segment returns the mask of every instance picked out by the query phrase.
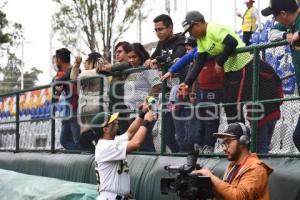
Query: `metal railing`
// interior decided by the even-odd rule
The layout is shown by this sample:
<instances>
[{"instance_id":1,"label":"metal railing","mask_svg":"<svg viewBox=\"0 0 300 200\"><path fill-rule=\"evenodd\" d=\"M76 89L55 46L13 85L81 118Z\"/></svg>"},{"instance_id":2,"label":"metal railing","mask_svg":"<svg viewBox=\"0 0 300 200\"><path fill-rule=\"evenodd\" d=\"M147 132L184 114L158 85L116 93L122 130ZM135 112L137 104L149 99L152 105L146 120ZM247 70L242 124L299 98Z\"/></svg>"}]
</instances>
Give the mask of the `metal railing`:
<instances>
[{"instance_id":1,"label":"metal railing","mask_svg":"<svg viewBox=\"0 0 300 200\"><path fill-rule=\"evenodd\" d=\"M259 100L258 96L259 80L258 72L259 74L259 61L261 57L265 57L267 49L271 48L280 47L284 45L288 45L286 41L278 42L242 48L236 50L236 53L250 52L253 56L253 65L254 69L253 71L252 92L252 96L251 103L265 103L285 101L298 101L300 97L285 98L281 99ZM15 121L5 122L1 122L0 124L6 124L11 123L15 124L15 149L3 149L0 151L11 151L15 152L26 151L40 151L42 150L38 150L20 149L20 123L27 122L39 121L35 119L25 120L20 120L20 95L24 94L24 93L42 89L51 88L51 85L46 85L33 88L0 95L0 97L14 96L16 99L15 117ZM137 152L137 154L162 155L184 155L182 154L174 154L166 151L166 147L165 134L167 127L165 119L164 114L166 110L165 106L168 100L166 97L167 89L167 82L163 80L162 89L162 99L161 99L163 107L159 110L161 118L160 148L159 152L148 153L142 152ZM52 91L51 113L50 117L45 118L41 120L51 120L51 145L50 149L44 149L43 151L48 151L52 153L58 152L73 153L77 153L80 151L69 151L57 149L55 145L56 140L55 127L55 123L54 102L53 93ZM258 120L253 120L251 123L251 148L252 152L256 152L257 140L257 130ZM128 74L142 71L143 70L148 70L145 68L139 68L137 69L128 69L121 72L123 74ZM298 156L298 154L278 154L274 153L267 156ZM235 102L231 103L220 103L219 106L223 106L221 107L238 104ZM99 82L100 86L100 91L103 92L103 83L101 77ZM161 72L166 73L167 72L167 68L163 67ZM204 155L207 156L221 156L221 154L213 154L211 155ZM289 75L289 76L281 79L288 79L293 75ZM111 75L120 75L120 72L118 72ZM258 114L254 112L253 115L254 118ZM86 79L92 79L96 77L91 77ZM239 102L242 104L248 102ZM76 82L75 80L70 82Z\"/></svg>"}]
</instances>

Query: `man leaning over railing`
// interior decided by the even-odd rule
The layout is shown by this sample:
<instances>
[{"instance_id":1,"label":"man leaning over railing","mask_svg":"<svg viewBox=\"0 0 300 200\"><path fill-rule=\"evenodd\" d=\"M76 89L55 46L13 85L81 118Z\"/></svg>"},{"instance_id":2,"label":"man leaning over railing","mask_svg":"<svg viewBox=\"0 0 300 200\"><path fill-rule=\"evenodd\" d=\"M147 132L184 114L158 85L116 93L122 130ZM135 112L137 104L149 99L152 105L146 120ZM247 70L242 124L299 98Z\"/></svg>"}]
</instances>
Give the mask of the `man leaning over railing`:
<instances>
[{"instance_id":1,"label":"man leaning over railing","mask_svg":"<svg viewBox=\"0 0 300 200\"><path fill-rule=\"evenodd\" d=\"M179 143L182 149L186 142L190 145L187 146L194 148L194 144L199 145L199 151L206 154L213 153L216 139L212 134L218 131L220 120L220 107L216 105L221 102L223 97L224 77L224 70L216 73L215 66L215 58L213 57L207 60L196 81L194 81L190 96L191 101L192 99L192 93L196 95L197 100L190 102L197 105L205 105L205 107L194 109L194 114L193 118L189 120L183 119L175 119L176 135L179 139ZM169 72L163 75L162 80L169 78L181 68L192 62L189 70L193 70L193 66L197 64L194 60L197 60L198 53L196 48L197 44L195 39L195 44L192 50L182 57L174 64L170 67ZM177 106L178 109L175 109L176 117L183 117L185 114L190 116L188 110L181 107L185 107L186 106ZM177 98L179 99L186 99L185 98Z\"/></svg>"},{"instance_id":2,"label":"man leaning over railing","mask_svg":"<svg viewBox=\"0 0 300 200\"><path fill-rule=\"evenodd\" d=\"M209 56L217 56L215 67L216 71L221 71L223 67L225 72L224 93L224 103L237 103L237 105L224 106L228 123L239 122L245 122L243 115L243 107L240 105L242 101L250 101L252 98L252 86L254 65L253 56L249 52L234 54L235 48L245 47L245 45L236 33L227 27L216 23L206 22L203 15L197 11L191 11L186 14L185 20L182 24L185 30L184 33L188 32L194 37L198 39L198 55L197 64L188 74L181 87L190 87L197 77L203 68L206 61ZM276 122L280 117L280 108L281 102L268 103L252 105L250 104L247 105L249 121L258 120L257 144L259 153L267 153ZM281 80L270 65L260 60L258 63L259 67L259 84L258 98L259 100L279 98L283 96ZM252 116L253 112L253 108L257 109L258 105L260 110L260 115L254 119Z\"/></svg>"}]
</instances>

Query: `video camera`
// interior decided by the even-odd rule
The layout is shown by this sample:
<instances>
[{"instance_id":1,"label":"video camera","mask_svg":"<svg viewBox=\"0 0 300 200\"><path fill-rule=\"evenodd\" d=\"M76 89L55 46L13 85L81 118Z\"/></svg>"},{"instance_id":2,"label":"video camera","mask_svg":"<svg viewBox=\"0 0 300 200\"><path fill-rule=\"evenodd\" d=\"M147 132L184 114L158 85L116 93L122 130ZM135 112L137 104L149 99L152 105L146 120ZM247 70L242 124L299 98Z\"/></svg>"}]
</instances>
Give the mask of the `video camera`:
<instances>
[{"instance_id":1,"label":"video camera","mask_svg":"<svg viewBox=\"0 0 300 200\"><path fill-rule=\"evenodd\" d=\"M162 54L159 56L158 56L155 58L157 61L161 66L170 65L173 61L171 56L172 54L170 50L168 49L164 49L166 50L162 50Z\"/></svg>"},{"instance_id":2,"label":"video camera","mask_svg":"<svg viewBox=\"0 0 300 200\"><path fill-rule=\"evenodd\" d=\"M182 165L177 166L173 166L169 165L165 166L164 169L171 173L180 174L175 178L162 178L160 184L161 194L176 193L182 200L186 199L191 200L204 200L207 198L212 198L213 196L211 179L208 177L192 175L190 174L193 170L197 170L201 168L199 164L197 164L198 151L196 151L187 155L187 163Z\"/></svg>"}]
</instances>

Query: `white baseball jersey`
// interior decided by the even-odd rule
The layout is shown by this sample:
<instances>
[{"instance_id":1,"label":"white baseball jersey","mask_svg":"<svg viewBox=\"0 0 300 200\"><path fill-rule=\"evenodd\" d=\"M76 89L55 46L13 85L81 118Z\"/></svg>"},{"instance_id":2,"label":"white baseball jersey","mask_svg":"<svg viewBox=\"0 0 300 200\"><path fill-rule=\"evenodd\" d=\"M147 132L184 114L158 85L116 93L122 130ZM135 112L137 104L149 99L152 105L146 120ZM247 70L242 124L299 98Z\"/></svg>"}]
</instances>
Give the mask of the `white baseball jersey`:
<instances>
[{"instance_id":1,"label":"white baseball jersey","mask_svg":"<svg viewBox=\"0 0 300 200\"><path fill-rule=\"evenodd\" d=\"M119 136L116 136L114 140L110 140L100 139L97 144L95 152L95 157L96 167L95 169L98 174L100 181L99 191L101 196L101 192L111 192L120 195L126 195L130 193L130 182L129 169L126 160L126 153L128 141L129 140L127 132Z\"/></svg>"}]
</instances>

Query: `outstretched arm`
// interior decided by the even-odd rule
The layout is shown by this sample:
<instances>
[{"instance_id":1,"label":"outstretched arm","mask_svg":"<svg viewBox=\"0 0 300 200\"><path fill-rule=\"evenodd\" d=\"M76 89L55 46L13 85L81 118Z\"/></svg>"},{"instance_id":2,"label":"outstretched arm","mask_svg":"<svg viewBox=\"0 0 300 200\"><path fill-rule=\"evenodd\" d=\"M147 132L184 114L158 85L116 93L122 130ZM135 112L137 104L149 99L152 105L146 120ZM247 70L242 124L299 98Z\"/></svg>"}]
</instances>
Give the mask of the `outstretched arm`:
<instances>
[{"instance_id":1,"label":"outstretched arm","mask_svg":"<svg viewBox=\"0 0 300 200\"><path fill-rule=\"evenodd\" d=\"M195 61L191 70L190 69L185 79L184 83L191 87L193 83L196 79L198 75L202 69L204 65L208 55L209 54L205 52L203 53L199 53L197 57L197 59L195 59Z\"/></svg>"},{"instance_id":2,"label":"outstretched arm","mask_svg":"<svg viewBox=\"0 0 300 200\"><path fill-rule=\"evenodd\" d=\"M197 48L194 48L192 51L187 54L186 54L182 57L174 64L170 67L169 72L171 72L173 74L177 72L193 61L194 57L197 52Z\"/></svg>"},{"instance_id":3,"label":"outstretched arm","mask_svg":"<svg viewBox=\"0 0 300 200\"><path fill-rule=\"evenodd\" d=\"M128 142L127 147L127 153L131 153L131 152L136 150L140 148L146 137L147 131L150 127L151 121L152 123L155 119L156 121L156 114L152 111L150 111L146 113L142 126L140 126L140 123L142 119L138 119L136 122L135 126L139 127L138 128L137 132L134 134L133 135L132 139ZM139 124L139 126L136 125ZM129 131L130 127L128 130Z\"/></svg>"}]
</instances>

